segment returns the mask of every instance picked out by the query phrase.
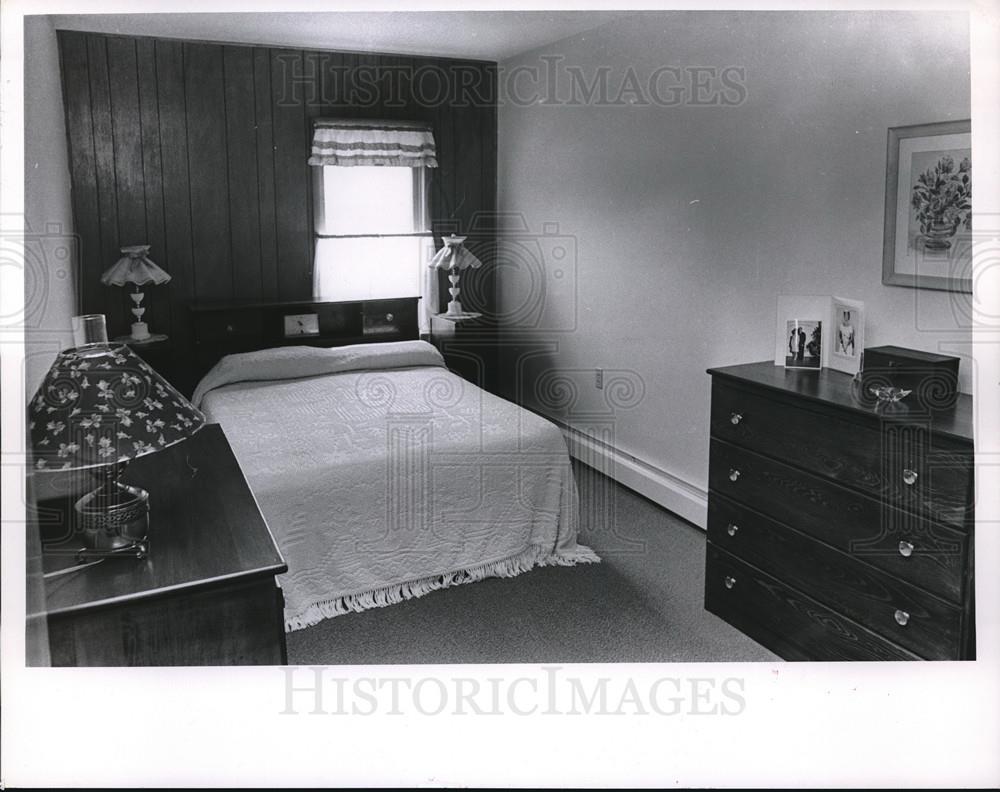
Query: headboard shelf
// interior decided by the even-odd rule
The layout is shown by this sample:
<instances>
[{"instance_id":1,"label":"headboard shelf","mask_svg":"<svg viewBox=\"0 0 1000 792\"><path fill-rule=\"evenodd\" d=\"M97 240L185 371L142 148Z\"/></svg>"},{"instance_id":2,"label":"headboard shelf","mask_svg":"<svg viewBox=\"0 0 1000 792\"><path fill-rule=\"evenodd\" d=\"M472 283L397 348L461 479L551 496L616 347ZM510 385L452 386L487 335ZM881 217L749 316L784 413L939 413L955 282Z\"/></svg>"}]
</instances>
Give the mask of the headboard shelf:
<instances>
[{"instance_id":1,"label":"headboard shelf","mask_svg":"<svg viewBox=\"0 0 1000 792\"><path fill-rule=\"evenodd\" d=\"M224 355L281 346L304 345L327 347L363 343L410 340L419 338L417 315L419 296L389 299L342 301L230 302L194 304L190 306L190 311L195 353L195 383Z\"/></svg>"},{"instance_id":2,"label":"headboard shelf","mask_svg":"<svg viewBox=\"0 0 1000 792\"><path fill-rule=\"evenodd\" d=\"M239 300L209 301L194 302L190 306L190 310L195 313L214 312L229 310L243 311L265 308L269 309L300 308L315 306L358 306L366 304L374 304L382 302L398 302L402 300L419 300L421 297L412 297L394 298L387 300L327 300L323 301L311 300L289 300L285 301Z\"/></svg>"}]
</instances>

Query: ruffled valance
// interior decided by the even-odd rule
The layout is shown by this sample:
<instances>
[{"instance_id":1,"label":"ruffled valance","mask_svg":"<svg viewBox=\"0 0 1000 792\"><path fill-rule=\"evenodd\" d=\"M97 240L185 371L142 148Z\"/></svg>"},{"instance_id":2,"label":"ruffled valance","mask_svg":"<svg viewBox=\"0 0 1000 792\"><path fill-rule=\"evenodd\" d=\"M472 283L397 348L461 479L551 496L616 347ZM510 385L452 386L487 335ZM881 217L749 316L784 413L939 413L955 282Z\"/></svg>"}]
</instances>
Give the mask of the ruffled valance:
<instances>
[{"instance_id":1,"label":"ruffled valance","mask_svg":"<svg viewBox=\"0 0 1000 792\"><path fill-rule=\"evenodd\" d=\"M432 128L425 123L373 120L318 119L315 123L311 154L307 164L311 166L376 166L437 167L436 152Z\"/></svg>"}]
</instances>

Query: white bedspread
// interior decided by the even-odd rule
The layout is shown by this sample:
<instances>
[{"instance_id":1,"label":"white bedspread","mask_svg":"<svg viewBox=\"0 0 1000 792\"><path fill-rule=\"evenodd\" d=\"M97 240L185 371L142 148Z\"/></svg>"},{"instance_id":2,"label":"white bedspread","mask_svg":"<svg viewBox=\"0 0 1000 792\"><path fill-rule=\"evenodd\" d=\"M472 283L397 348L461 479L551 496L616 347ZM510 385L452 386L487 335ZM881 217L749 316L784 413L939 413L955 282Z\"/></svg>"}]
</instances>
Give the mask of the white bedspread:
<instances>
[{"instance_id":1,"label":"white bedspread","mask_svg":"<svg viewBox=\"0 0 1000 792\"><path fill-rule=\"evenodd\" d=\"M286 630L303 628L330 616L390 604L448 586L492 576L512 576L539 565L598 561L592 550L577 544L577 495L564 439L556 426L447 372L437 351L426 342L399 342L327 350L299 347L228 356L201 382L194 396L210 420L221 423L290 569L281 579L286 601Z\"/></svg>"}]
</instances>

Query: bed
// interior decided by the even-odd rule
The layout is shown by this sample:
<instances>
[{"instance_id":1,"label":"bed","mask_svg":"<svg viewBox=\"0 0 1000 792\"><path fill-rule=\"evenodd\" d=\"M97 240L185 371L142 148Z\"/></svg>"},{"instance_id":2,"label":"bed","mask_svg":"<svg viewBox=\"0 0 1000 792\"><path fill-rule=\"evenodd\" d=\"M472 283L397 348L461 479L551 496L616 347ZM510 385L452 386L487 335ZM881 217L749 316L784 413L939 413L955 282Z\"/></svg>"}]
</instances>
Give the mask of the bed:
<instances>
[{"instance_id":1,"label":"bed","mask_svg":"<svg viewBox=\"0 0 1000 792\"><path fill-rule=\"evenodd\" d=\"M555 424L477 387L448 371L439 352L425 341L413 340L325 348L305 346L271 348L226 356L203 377L192 398L211 421L221 423L290 570L281 579L286 601L286 631L304 628L330 617L395 603L440 589L489 577L510 577L542 565L572 565L600 560L590 549L577 543L578 499L565 441Z\"/></svg>"}]
</instances>

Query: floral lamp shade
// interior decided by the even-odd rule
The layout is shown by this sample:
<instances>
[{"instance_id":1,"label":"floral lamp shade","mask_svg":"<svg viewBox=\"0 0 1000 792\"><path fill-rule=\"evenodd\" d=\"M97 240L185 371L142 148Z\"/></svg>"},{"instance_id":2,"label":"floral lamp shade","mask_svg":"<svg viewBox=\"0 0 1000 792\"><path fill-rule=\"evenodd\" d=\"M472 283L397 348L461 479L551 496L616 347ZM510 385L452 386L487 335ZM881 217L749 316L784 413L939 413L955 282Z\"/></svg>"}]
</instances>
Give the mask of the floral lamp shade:
<instances>
[{"instance_id":1,"label":"floral lamp shade","mask_svg":"<svg viewBox=\"0 0 1000 792\"><path fill-rule=\"evenodd\" d=\"M125 345L94 344L61 352L28 407L29 428L35 469L71 470L121 463L164 449L193 435L205 422L205 416Z\"/></svg>"}]
</instances>

